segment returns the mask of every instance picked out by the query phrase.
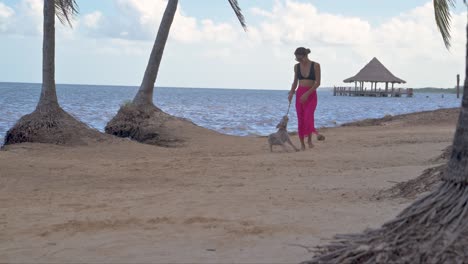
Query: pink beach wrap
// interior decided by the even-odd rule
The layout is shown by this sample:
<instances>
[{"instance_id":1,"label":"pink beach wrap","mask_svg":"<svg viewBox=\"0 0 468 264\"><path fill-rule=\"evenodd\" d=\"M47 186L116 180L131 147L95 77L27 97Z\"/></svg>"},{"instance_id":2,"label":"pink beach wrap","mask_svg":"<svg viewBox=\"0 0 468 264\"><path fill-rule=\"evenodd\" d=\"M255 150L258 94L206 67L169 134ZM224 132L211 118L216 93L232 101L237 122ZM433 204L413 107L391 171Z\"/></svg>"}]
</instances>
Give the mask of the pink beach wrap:
<instances>
[{"instance_id":1,"label":"pink beach wrap","mask_svg":"<svg viewBox=\"0 0 468 264\"><path fill-rule=\"evenodd\" d=\"M318 134L315 128L315 124L314 115L317 105L317 94L316 90L311 93L308 98L306 102L301 103L300 99L302 95L308 91L310 87L303 86L299 86L296 92L296 109L298 121L298 136L302 139L307 136L311 134Z\"/></svg>"}]
</instances>

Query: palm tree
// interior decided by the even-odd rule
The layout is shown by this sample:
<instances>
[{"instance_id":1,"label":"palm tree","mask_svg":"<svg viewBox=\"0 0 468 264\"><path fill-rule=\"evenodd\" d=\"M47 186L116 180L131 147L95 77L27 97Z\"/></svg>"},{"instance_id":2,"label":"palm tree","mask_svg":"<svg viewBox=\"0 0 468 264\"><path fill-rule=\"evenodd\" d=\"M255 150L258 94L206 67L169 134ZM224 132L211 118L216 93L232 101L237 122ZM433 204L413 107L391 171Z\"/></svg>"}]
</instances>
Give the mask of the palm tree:
<instances>
[{"instance_id":1,"label":"palm tree","mask_svg":"<svg viewBox=\"0 0 468 264\"><path fill-rule=\"evenodd\" d=\"M55 15L63 24L68 23L71 27L71 18L78 13L77 6L75 0L45 0L43 10L44 17L43 28L43 58L42 87L39 101L34 112L24 116L8 131L5 137L5 145L26 142L33 142L63 144L77 144L84 143L83 139L87 137L92 138L100 137L100 133L77 120L72 116L64 111L59 105L56 94L55 73Z\"/></svg>"},{"instance_id":2,"label":"palm tree","mask_svg":"<svg viewBox=\"0 0 468 264\"><path fill-rule=\"evenodd\" d=\"M122 106L116 116L106 125L105 129L106 133L122 137L129 137L141 142L166 146L171 146L182 140L176 137L167 121L178 119L165 113L155 106L153 102L153 95L154 87L163 53L177 8L178 0L168 0L168 2L158 31L144 76L143 80L137 93L132 102ZM246 25L237 0L228 0L243 28L246 29Z\"/></svg>"},{"instance_id":3,"label":"palm tree","mask_svg":"<svg viewBox=\"0 0 468 264\"><path fill-rule=\"evenodd\" d=\"M451 156L442 180L442 184L435 191L412 204L404 210L393 220L384 224L380 229L367 230L362 233L336 236L334 242L322 247L318 247L316 256L310 261L304 262L309 264L314 263L468 263L468 204L468 78L468 44L467 42L465 62L466 62L464 91L461 110L452 146ZM454 0L434 0L435 20L447 48L450 48L450 9L454 4ZM467 41L468 39L468 23L467 25Z\"/></svg>"}]
</instances>

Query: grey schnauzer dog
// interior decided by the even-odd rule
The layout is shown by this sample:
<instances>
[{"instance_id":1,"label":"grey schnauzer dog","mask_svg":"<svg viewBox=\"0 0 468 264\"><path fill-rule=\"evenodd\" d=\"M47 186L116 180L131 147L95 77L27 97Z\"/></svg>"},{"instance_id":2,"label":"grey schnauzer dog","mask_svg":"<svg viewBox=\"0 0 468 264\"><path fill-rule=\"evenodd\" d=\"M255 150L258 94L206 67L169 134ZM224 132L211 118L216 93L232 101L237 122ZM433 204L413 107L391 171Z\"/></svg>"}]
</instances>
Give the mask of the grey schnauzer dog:
<instances>
[{"instance_id":1,"label":"grey schnauzer dog","mask_svg":"<svg viewBox=\"0 0 468 264\"><path fill-rule=\"evenodd\" d=\"M295 151L299 151L299 149L291 142L287 129L287 124L289 120L288 116L286 115L285 115L280 122L276 127L279 130L275 133L273 133L268 136L268 141L270 148L271 153L273 150L273 145L278 145L282 146L283 150L287 151L287 149L285 145L285 143L289 143L294 149Z\"/></svg>"}]
</instances>

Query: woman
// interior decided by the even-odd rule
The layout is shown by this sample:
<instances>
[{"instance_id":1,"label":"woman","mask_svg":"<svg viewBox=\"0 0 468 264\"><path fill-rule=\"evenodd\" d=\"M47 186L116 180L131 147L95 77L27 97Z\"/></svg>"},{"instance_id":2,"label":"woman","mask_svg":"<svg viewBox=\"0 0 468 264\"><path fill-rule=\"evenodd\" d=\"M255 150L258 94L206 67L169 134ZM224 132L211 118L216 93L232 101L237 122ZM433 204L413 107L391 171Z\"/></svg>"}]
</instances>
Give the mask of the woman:
<instances>
[{"instance_id":1,"label":"woman","mask_svg":"<svg viewBox=\"0 0 468 264\"><path fill-rule=\"evenodd\" d=\"M294 66L294 79L288 98L289 102L291 102L294 95L296 92L296 109L298 121L298 134L301 144L301 149L305 150L306 146L303 138L308 137L308 144L309 148L313 148L314 146L312 142L312 134L320 135L315 128L314 119L314 114L317 104L317 94L316 89L320 86L321 74L320 64L309 59L308 56L310 50L303 47L298 47L295 52L295 58L299 63Z\"/></svg>"}]
</instances>

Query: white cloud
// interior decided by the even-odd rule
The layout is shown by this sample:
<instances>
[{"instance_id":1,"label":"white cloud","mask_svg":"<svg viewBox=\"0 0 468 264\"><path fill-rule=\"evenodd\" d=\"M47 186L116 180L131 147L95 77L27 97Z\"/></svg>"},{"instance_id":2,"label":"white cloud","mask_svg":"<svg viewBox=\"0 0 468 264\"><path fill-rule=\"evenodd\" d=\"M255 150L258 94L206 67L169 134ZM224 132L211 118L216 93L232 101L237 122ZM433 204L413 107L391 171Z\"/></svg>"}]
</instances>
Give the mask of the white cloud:
<instances>
[{"instance_id":1,"label":"white cloud","mask_svg":"<svg viewBox=\"0 0 468 264\"><path fill-rule=\"evenodd\" d=\"M322 43L328 45L353 45L368 39L371 27L369 23L361 18L353 17L347 17L325 13L321 13L311 3L304 3L289 0L285 1L277 1L271 11L263 10L256 8L252 9L253 14L260 14L266 18L258 27L264 40L278 44L313 42Z\"/></svg>"},{"instance_id":2,"label":"white cloud","mask_svg":"<svg viewBox=\"0 0 468 264\"><path fill-rule=\"evenodd\" d=\"M311 3L293 0L277 0L270 9L252 8L249 13L256 17L259 22L250 24L248 19L248 31L244 32L237 22L217 22L204 18L196 18L185 12L183 6L179 6L170 33L168 46L171 60L180 62L189 49L193 60L198 58L197 67L200 71L210 72L220 65L218 60L222 60L227 69L221 72L219 78L228 78L232 72L239 72L241 77L237 78L231 87L244 86L249 80L249 86L264 85L271 87L288 87L291 81L291 70L294 63L292 53L297 46L305 46L312 50L311 58L322 63L324 85L342 85L342 80L353 75L373 57L377 57L396 75L408 81L408 86L446 86L451 85L453 77L463 69L466 38L465 28L466 22L466 13L453 15L453 38L451 51L447 52L434 22L432 2L428 0L427 4L388 19L379 24L372 24L364 18L322 12ZM105 48L94 51L93 55L101 53L106 55L123 53L136 56L147 56L156 34L168 0L115 0L116 13L111 15L99 10L78 16L73 28L58 26L57 36L80 40L91 39L105 43ZM42 0L22 0L13 8L0 3L0 33L31 35L42 33ZM205 77L199 74L200 82L210 82ZM268 80L259 80L258 75L269 76ZM178 52L171 53L172 46L178 46ZM176 63L166 60L166 64Z\"/></svg>"},{"instance_id":3,"label":"white cloud","mask_svg":"<svg viewBox=\"0 0 468 264\"><path fill-rule=\"evenodd\" d=\"M96 46L93 48L95 49L94 53L99 55L99 53L112 55L117 56L123 55L140 56L145 56L149 55L149 53L151 46L146 42L141 42L131 41L123 39L108 39L101 42L102 45Z\"/></svg>"},{"instance_id":4,"label":"white cloud","mask_svg":"<svg viewBox=\"0 0 468 264\"><path fill-rule=\"evenodd\" d=\"M98 28L101 22L103 15L101 12L97 11L87 14L83 17L82 21L83 25L89 28L96 29Z\"/></svg>"},{"instance_id":5,"label":"white cloud","mask_svg":"<svg viewBox=\"0 0 468 264\"><path fill-rule=\"evenodd\" d=\"M196 19L192 17L188 17L181 15L176 14L171 30L169 37L170 39L174 39L181 42L188 43L198 42L203 39L202 32L198 28L198 23Z\"/></svg>"},{"instance_id":6,"label":"white cloud","mask_svg":"<svg viewBox=\"0 0 468 264\"><path fill-rule=\"evenodd\" d=\"M394 72L395 74L408 81L408 85L435 86L450 86L454 84L453 77L463 69L466 38L463 33L465 31L466 19L466 14L453 15L453 38L452 40L453 46L450 53L446 50L439 32L438 33L434 19L432 3L429 2L424 5L401 15L390 19L386 22L372 29L370 33L370 37L369 41L360 43L354 50L363 58L376 56Z\"/></svg>"},{"instance_id":7,"label":"white cloud","mask_svg":"<svg viewBox=\"0 0 468 264\"><path fill-rule=\"evenodd\" d=\"M129 38L144 39L154 38L157 31L157 26L159 23L166 6L167 1L161 0L116 0L118 11L122 13L122 14L112 20L118 20L122 19L124 23L113 23L115 27L120 27L122 31L126 31Z\"/></svg>"},{"instance_id":8,"label":"white cloud","mask_svg":"<svg viewBox=\"0 0 468 264\"><path fill-rule=\"evenodd\" d=\"M105 15L99 12L95 12L87 15L83 18L85 25L90 32L92 36L97 36L115 38L122 38L130 40L142 40L153 41L157 33L159 25L167 4L167 0L116 0L116 5L118 13L117 17L105 17ZM170 38L183 43L192 43L205 41L212 42L232 42L236 37L237 31L233 29L232 25L225 23L214 23L213 21L205 19L200 21L193 17L185 15L183 10L179 4L171 29Z\"/></svg>"},{"instance_id":9,"label":"white cloud","mask_svg":"<svg viewBox=\"0 0 468 264\"><path fill-rule=\"evenodd\" d=\"M273 17L273 14L272 13L265 10L259 9L261 8L253 7L250 11L252 14L264 17L271 18Z\"/></svg>"},{"instance_id":10,"label":"white cloud","mask_svg":"<svg viewBox=\"0 0 468 264\"><path fill-rule=\"evenodd\" d=\"M43 31L43 0L21 0L13 7L4 9L2 3L0 3L0 32L2 32L1 28L2 22L2 15L6 9L6 14L11 14L8 20L9 24L8 28L3 32L9 35L30 36L41 36ZM70 28L68 24L62 25L56 18L56 35L60 37L73 38L75 30L79 25L79 21L71 20L75 28Z\"/></svg>"},{"instance_id":11,"label":"white cloud","mask_svg":"<svg viewBox=\"0 0 468 264\"><path fill-rule=\"evenodd\" d=\"M227 59L232 57L233 55L232 50L229 48L219 48L215 49L212 49L204 51L203 50L202 56L207 58L214 59Z\"/></svg>"},{"instance_id":12,"label":"white cloud","mask_svg":"<svg viewBox=\"0 0 468 264\"><path fill-rule=\"evenodd\" d=\"M277 47L279 51L275 53L273 48L272 53L278 59L278 63L293 63L290 57L293 49L298 46L305 46L311 48L312 52L311 57L322 63L325 85L342 85L342 80L353 75L373 57L377 57L396 75L408 81L408 85L451 85L451 78L463 68L464 56L466 13L453 15L453 37L451 53L446 51L434 20L432 3L429 1L424 5L392 18L379 25L372 25L363 18L345 16L321 12L311 3L298 2L293 0L277 1L271 10L264 10L257 8L251 10L252 14L262 15L263 21L258 25L251 26L249 30L256 32L252 35L261 40L263 46L267 45Z\"/></svg>"},{"instance_id":13,"label":"white cloud","mask_svg":"<svg viewBox=\"0 0 468 264\"><path fill-rule=\"evenodd\" d=\"M43 28L43 0L21 0L17 7L18 11L18 15L14 23L15 31L17 34L28 35L38 35L42 34Z\"/></svg>"},{"instance_id":14,"label":"white cloud","mask_svg":"<svg viewBox=\"0 0 468 264\"><path fill-rule=\"evenodd\" d=\"M219 42L233 43L237 38L237 30L234 29L232 25L226 23L216 24L210 20L205 20L201 21L202 27L201 31L203 36L203 40L210 42L210 41Z\"/></svg>"},{"instance_id":15,"label":"white cloud","mask_svg":"<svg viewBox=\"0 0 468 264\"><path fill-rule=\"evenodd\" d=\"M5 31L6 31L8 26L11 22L12 17L16 14L15 13L13 9L6 5L1 2L0 3L0 32Z\"/></svg>"}]
</instances>

